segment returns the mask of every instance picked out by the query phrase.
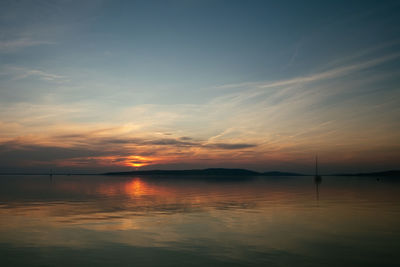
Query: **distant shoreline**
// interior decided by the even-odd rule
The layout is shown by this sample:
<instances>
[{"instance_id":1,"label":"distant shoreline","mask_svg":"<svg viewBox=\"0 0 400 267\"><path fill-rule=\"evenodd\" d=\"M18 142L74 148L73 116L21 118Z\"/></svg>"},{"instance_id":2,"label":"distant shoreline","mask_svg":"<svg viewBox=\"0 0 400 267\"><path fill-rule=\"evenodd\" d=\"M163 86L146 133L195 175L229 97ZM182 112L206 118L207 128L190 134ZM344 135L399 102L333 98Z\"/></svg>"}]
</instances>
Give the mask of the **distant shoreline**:
<instances>
[{"instance_id":1,"label":"distant shoreline","mask_svg":"<svg viewBox=\"0 0 400 267\"><path fill-rule=\"evenodd\" d=\"M262 172L258 172L245 169L214 168L210 168L206 169L201 169L179 170L143 170L131 171L117 172L95 173L24 173L25 172L17 173L0 173L0 175L45 175L54 176L56 175L73 176L79 175L84 176L103 175L107 176L111 176L148 175L163 175L167 176L171 175L178 176L231 176L238 177L261 176L314 176L313 174L309 174L286 172L276 171ZM327 174L321 176L361 176L365 177L372 176L400 176L400 170L391 170L387 171L363 173L349 173Z\"/></svg>"}]
</instances>

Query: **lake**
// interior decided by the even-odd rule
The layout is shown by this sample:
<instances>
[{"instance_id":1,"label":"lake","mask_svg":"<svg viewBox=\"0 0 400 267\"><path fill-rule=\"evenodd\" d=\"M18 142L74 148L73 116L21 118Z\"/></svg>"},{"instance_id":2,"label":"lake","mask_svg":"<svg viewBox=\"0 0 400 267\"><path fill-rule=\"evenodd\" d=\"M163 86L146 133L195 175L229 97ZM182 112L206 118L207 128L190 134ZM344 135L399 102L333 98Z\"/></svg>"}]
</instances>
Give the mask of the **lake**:
<instances>
[{"instance_id":1,"label":"lake","mask_svg":"<svg viewBox=\"0 0 400 267\"><path fill-rule=\"evenodd\" d=\"M138 177L74 175L70 176L20 175L2 175L0 179L0 266L7 266L400 266L400 177L323 177L321 184L315 184L313 177L257 177L241 178L219 177Z\"/></svg>"}]
</instances>

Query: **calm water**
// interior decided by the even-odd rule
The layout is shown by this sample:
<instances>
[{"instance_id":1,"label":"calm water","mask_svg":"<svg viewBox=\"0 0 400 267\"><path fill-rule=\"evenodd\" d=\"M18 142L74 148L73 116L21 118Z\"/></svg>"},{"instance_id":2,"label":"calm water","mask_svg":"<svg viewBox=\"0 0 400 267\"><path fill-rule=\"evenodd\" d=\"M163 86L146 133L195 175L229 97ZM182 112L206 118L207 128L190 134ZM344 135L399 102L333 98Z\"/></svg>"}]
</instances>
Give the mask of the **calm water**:
<instances>
[{"instance_id":1,"label":"calm water","mask_svg":"<svg viewBox=\"0 0 400 267\"><path fill-rule=\"evenodd\" d=\"M69 176L10 176L0 176L0 266L7 266L400 266L400 178L384 178L377 181L376 177L325 177L317 190L312 177L257 177L250 179L209 179L144 177Z\"/></svg>"}]
</instances>

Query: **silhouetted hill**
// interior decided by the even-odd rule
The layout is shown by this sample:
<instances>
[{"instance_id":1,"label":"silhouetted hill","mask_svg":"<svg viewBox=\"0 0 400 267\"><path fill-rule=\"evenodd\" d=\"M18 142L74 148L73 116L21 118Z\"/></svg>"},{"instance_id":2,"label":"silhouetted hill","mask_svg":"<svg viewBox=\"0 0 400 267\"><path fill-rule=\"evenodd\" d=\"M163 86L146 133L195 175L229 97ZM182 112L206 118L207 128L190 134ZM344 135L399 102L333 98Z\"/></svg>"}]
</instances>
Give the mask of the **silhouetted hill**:
<instances>
[{"instance_id":1,"label":"silhouetted hill","mask_svg":"<svg viewBox=\"0 0 400 267\"><path fill-rule=\"evenodd\" d=\"M261 173L249 170L243 169L238 169L216 168L210 168L208 169L204 169L182 170L153 170L139 171L117 172L113 172L105 173L105 175L197 175L202 175L223 176L299 176L303 174L280 172L276 172L278 171Z\"/></svg>"},{"instance_id":2,"label":"silhouetted hill","mask_svg":"<svg viewBox=\"0 0 400 267\"><path fill-rule=\"evenodd\" d=\"M271 171L273 172L265 172L261 174L264 176L306 176L303 174L287 172Z\"/></svg>"},{"instance_id":3,"label":"silhouetted hill","mask_svg":"<svg viewBox=\"0 0 400 267\"><path fill-rule=\"evenodd\" d=\"M400 178L400 170L392 170L388 171L377 172L365 173L360 173L342 174L335 174L335 176L399 176Z\"/></svg>"}]
</instances>

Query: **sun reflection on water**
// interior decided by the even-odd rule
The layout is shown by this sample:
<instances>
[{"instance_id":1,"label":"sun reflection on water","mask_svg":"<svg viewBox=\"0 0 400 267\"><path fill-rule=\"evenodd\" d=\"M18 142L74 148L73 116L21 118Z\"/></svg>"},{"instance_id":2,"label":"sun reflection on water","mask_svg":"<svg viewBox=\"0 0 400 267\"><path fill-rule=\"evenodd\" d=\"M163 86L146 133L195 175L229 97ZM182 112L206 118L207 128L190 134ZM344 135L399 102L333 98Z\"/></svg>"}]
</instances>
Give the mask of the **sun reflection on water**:
<instances>
[{"instance_id":1,"label":"sun reflection on water","mask_svg":"<svg viewBox=\"0 0 400 267\"><path fill-rule=\"evenodd\" d=\"M126 194L127 195L135 197L146 195L151 195L155 193L153 188L139 178L134 178L134 179L124 185L124 189Z\"/></svg>"}]
</instances>

